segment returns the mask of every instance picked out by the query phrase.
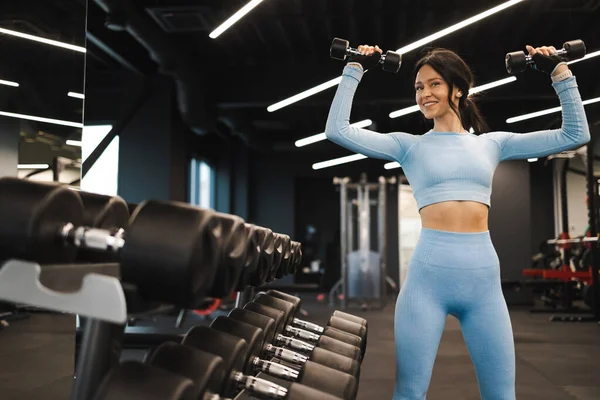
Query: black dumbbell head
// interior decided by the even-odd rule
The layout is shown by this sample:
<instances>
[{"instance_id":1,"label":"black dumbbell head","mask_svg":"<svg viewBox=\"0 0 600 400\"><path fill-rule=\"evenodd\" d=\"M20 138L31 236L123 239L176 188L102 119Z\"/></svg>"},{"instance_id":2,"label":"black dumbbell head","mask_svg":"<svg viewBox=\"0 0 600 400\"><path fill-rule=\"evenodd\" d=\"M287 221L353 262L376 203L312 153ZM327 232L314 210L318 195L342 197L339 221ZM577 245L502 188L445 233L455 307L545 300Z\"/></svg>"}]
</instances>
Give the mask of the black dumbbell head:
<instances>
[{"instance_id":1,"label":"black dumbbell head","mask_svg":"<svg viewBox=\"0 0 600 400\"><path fill-rule=\"evenodd\" d=\"M382 69L388 72L397 73L401 66L402 58L400 54L392 51L387 51L385 55L385 59L383 62Z\"/></svg>"},{"instance_id":2,"label":"black dumbbell head","mask_svg":"<svg viewBox=\"0 0 600 400\"><path fill-rule=\"evenodd\" d=\"M218 393L223 388L226 378L223 360L218 356L192 347L170 342L164 342L153 351L146 360L147 364L152 365L167 371L190 379L194 384L194 399L201 399L204 394L211 393Z\"/></svg>"},{"instance_id":3,"label":"black dumbbell head","mask_svg":"<svg viewBox=\"0 0 600 400\"><path fill-rule=\"evenodd\" d=\"M300 378L299 383L333 395L337 396L341 399L350 400L356 398L358 387L356 377L354 376L308 360L303 366Z\"/></svg>"},{"instance_id":4,"label":"black dumbbell head","mask_svg":"<svg viewBox=\"0 0 600 400\"><path fill-rule=\"evenodd\" d=\"M251 224L245 223L248 250L247 248L246 260L236 286L236 291L240 292L249 286L254 286L257 284L254 283L257 279L260 254L260 237L256 226Z\"/></svg>"},{"instance_id":5,"label":"black dumbbell head","mask_svg":"<svg viewBox=\"0 0 600 400\"><path fill-rule=\"evenodd\" d=\"M281 334L285 327L286 317L284 312L275 308L266 306L262 304L255 302L250 302L243 306L244 310L248 310L254 312L258 314L272 318L274 321L275 330L274 335Z\"/></svg>"},{"instance_id":6,"label":"black dumbbell head","mask_svg":"<svg viewBox=\"0 0 600 400\"><path fill-rule=\"evenodd\" d=\"M196 326L191 328L182 340L182 344L196 348L213 354L221 357L224 363L225 374L227 378L221 391L222 394L227 397L233 397L237 392L237 383L229 378L233 372L242 372L247 361L248 347L246 341L236 336L215 330L205 326Z\"/></svg>"},{"instance_id":7,"label":"black dumbbell head","mask_svg":"<svg viewBox=\"0 0 600 400\"><path fill-rule=\"evenodd\" d=\"M585 43L581 40L574 40L563 43L563 48L568 52L567 59L572 60L579 59L585 57L586 53L586 48Z\"/></svg>"},{"instance_id":8,"label":"black dumbbell head","mask_svg":"<svg viewBox=\"0 0 600 400\"><path fill-rule=\"evenodd\" d=\"M209 297L222 298L227 297L233 293L238 283L244 267L248 250L248 238L245 223L243 219L234 215L216 212L216 216L220 219L223 232L223 245L219 264L213 285L209 292Z\"/></svg>"},{"instance_id":9,"label":"black dumbbell head","mask_svg":"<svg viewBox=\"0 0 600 400\"><path fill-rule=\"evenodd\" d=\"M247 344L247 349L246 362L244 365L242 372L248 375L253 375L254 371L250 361L256 357L260 357L263 349L264 335L263 330L250 324L225 316L219 316L211 323L210 328L214 329L220 332L226 333L245 340Z\"/></svg>"},{"instance_id":10,"label":"black dumbbell head","mask_svg":"<svg viewBox=\"0 0 600 400\"><path fill-rule=\"evenodd\" d=\"M505 58L505 66L508 73L511 74L522 72L526 70L527 66L527 59L525 53L522 51L515 51L517 52L508 53Z\"/></svg>"},{"instance_id":11,"label":"black dumbbell head","mask_svg":"<svg viewBox=\"0 0 600 400\"><path fill-rule=\"evenodd\" d=\"M334 38L331 45L330 50L330 56L335 59L341 60L345 60L347 56L347 52L349 47L349 42L346 40L338 38Z\"/></svg>"},{"instance_id":12,"label":"black dumbbell head","mask_svg":"<svg viewBox=\"0 0 600 400\"><path fill-rule=\"evenodd\" d=\"M125 233L125 244L120 253L122 278L124 282L134 283L145 300L163 301L183 308L194 309L213 285L223 241L219 236L220 222L212 210L197 208L184 203L152 201L146 201L138 207L130 219L129 226Z\"/></svg>"},{"instance_id":13,"label":"black dumbbell head","mask_svg":"<svg viewBox=\"0 0 600 400\"><path fill-rule=\"evenodd\" d=\"M273 261L275 249L275 237L271 229L261 227L256 227L258 238L260 252L256 272L251 278L249 282L252 286L257 287L263 285L267 280Z\"/></svg>"},{"instance_id":14,"label":"black dumbbell head","mask_svg":"<svg viewBox=\"0 0 600 400\"><path fill-rule=\"evenodd\" d=\"M192 381L184 376L178 375L154 366L132 361L127 361L116 366L107 374L96 393L93 395L94 400L112 400L117 399L140 400L196 400L194 386Z\"/></svg>"},{"instance_id":15,"label":"black dumbbell head","mask_svg":"<svg viewBox=\"0 0 600 400\"><path fill-rule=\"evenodd\" d=\"M358 317L354 315L350 314L337 310L331 315L337 317L351 321L359 324L365 326L368 330L368 324L366 319Z\"/></svg>"},{"instance_id":16,"label":"black dumbbell head","mask_svg":"<svg viewBox=\"0 0 600 400\"><path fill-rule=\"evenodd\" d=\"M283 311L285 315L285 325L291 325L295 314L295 311L293 303L270 296L266 294L259 293L255 298L254 302Z\"/></svg>"},{"instance_id":17,"label":"black dumbbell head","mask_svg":"<svg viewBox=\"0 0 600 400\"><path fill-rule=\"evenodd\" d=\"M0 260L6 260L12 258L34 261L42 264L65 263L74 262L77 252L76 246L68 246L57 244L57 238L62 227L69 222L78 227L83 223L83 204L77 192L55 183L38 182L8 177L0 178Z\"/></svg>"},{"instance_id":18,"label":"black dumbbell head","mask_svg":"<svg viewBox=\"0 0 600 400\"><path fill-rule=\"evenodd\" d=\"M314 362L334 369L351 375L358 378L360 374L360 364L357 360L341 355L329 350L318 347L315 347L309 359Z\"/></svg>"},{"instance_id":19,"label":"black dumbbell head","mask_svg":"<svg viewBox=\"0 0 600 400\"><path fill-rule=\"evenodd\" d=\"M264 344L268 343L272 343L274 339L276 331L276 324L274 319L264 315L251 311L247 309L238 308L234 308L229 312L228 317L232 318L236 320L250 324L254 326L263 330L264 334Z\"/></svg>"}]
</instances>

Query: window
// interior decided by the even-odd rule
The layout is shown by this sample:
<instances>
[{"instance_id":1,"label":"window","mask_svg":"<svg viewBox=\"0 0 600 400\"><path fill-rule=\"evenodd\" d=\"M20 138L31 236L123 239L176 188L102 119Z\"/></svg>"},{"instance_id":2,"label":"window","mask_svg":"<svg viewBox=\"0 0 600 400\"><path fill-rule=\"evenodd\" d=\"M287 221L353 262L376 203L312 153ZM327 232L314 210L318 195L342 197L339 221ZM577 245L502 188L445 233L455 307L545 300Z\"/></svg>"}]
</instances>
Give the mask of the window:
<instances>
[{"instance_id":1,"label":"window","mask_svg":"<svg viewBox=\"0 0 600 400\"><path fill-rule=\"evenodd\" d=\"M116 136L81 181L80 187L83 191L112 196L116 196L118 189L119 149L119 136ZM95 126L85 126L82 131L82 162L86 161L85 160L100 143L112 128L112 125L99 125Z\"/></svg>"},{"instance_id":2,"label":"window","mask_svg":"<svg viewBox=\"0 0 600 400\"><path fill-rule=\"evenodd\" d=\"M214 170L208 163L203 160L192 158L190 165L190 184L189 201L191 204L206 208L210 208L214 209L214 187L215 175Z\"/></svg>"}]
</instances>

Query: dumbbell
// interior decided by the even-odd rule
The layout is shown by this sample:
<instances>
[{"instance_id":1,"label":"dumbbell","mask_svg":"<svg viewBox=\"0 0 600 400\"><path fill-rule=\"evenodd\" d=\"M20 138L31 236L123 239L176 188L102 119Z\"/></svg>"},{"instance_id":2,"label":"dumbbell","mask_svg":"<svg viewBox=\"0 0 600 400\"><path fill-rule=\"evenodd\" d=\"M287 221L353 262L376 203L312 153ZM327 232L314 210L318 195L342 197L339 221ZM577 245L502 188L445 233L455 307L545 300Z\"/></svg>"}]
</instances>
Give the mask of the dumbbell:
<instances>
[{"instance_id":1,"label":"dumbbell","mask_svg":"<svg viewBox=\"0 0 600 400\"><path fill-rule=\"evenodd\" d=\"M253 375L258 371L286 380L303 384L334 395L347 400L351 400L355 398L357 390L356 374L359 372L357 363L345 357L329 352L328 365L308 360L304 356L302 362L290 363L290 367L280 363L268 361L263 358L276 357L284 352L292 353L283 349L274 346L266 340L264 331L259 327L225 316L219 316L211 323L210 328L246 341L248 347L247 362L244 373ZM202 350L211 352L209 342Z\"/></svg>"},{"instance_id":2,"label":"dumbbell","mask_svg":"<svg viewBox=\"0 0 600 400\"><path fill-rule=\"evenodd\" d=\"M287 336L282 333L284 328L282 323L283 319L283 312L273 309L271 313L275 318L261 313L255 312L245 308L235 308L229 312L228 317L247 323L260 328L265 332L265 340L278 346L291 349L291 351L305 353L313 361L320 363L326 363L330 362L329 356L331 352L341 355L360 362L362 361L362 354L359 348L355 346L327 336L321 336L316 343L310 343ZM294 354L285 354L285 360L293 359Z\"/></svg>"},{"instance_id":3,"label":"dumbbell","mask_svg":"<svg viewBox=\"0 0 600 400\"><path fill-rule=\"evenodd\" d=\"M335 310L327 326L329 326L360 336L363 340L363 349L366 353L368 326L367 320L338 310ZM301 300L299 297L293 296L277 290L268 290L265 294L290 302L294 305L293 315L296 315L301 306ZM294 317L291 323L301 328L320 334L322 334L326 328L310 322L299 319ZM364 330L352 324L348 324L344 321L349 321L364 327Z\"/></svg>"},{"instance_id":4,"label":"dumbbell","mask_svg":"<svg viewBox=\"0 0 600 400\"><path fill-rule=\"evenodd\" d=\"M360 52L356 49L349 46L349 41L338 38L334 38L330 48L330 56L335 59L345 61L349 55L360 55ZM379 63L382 64L382 69L388 72L397 73L401 67L402 57L399 53L389 50L381 56Z\"/></svg>"},{"instance_id":5,"label":"dumbbell","mask_svg":"<svg viewBox=\"0 0 600 400\"><path fill-rule=\"evenodd\" d=\"M311 341L318 341L321 335L328 336L356 346L360 348L363 356L363 358L366 351L366 341L367 331L365 327L359 324L334 316L331 317L326 327L318 327L324 331L319 333L310 331L304 328L304 327L314 325L301 320L295 319L296 310L293 303L264 293L260 293L254 298L253 302L277 309L284 312L286 320L286 334L306 340ZM294 323L299 323L302 327L296 327Z\"/></svg>"},{"instance_id":6,"label":"dumbbell","mask_svg":"<svg viewBox=\"0 0 600 400\"><path fill-rule=\"evenodd\" d=\"M220 395L231 397L235 395L239 389L246 389L253 393L257 393L270 398L281 399L302 398L295 395L296 391L315 390L314 395L321 395L316 397L303 397L310 398L338 398L332 395L327 394L302 384L292 383L289 389L260 378L250 376L247 372L257 369L262 370L276 369L275 363L258 362L255 355L260 341L259 332L255 341L250 344L243 339L227 333L205 326L195 326L188 331L182 341L181 345L191 347L220 357L224 363L225 376L218 391ZM286 368L276 368L283 375L293 372ZM329 391L334 391L340 384L335 382L330 382L332 386ZM161 347L165 347L164 343Z\"/></svg>"},{"instance_id":7,"label":"dumbbell","mask_svg":"<svg viewBox=\"0 0 600 400\"><path fill-rule=\"evenodd\" d=\"M333 350L325 344L332 339L336 341L348 344L355 348L359 348L360 356L349 356L356 360L362 360L363 356L362 347L362 339L358 336L329 327L321 335L288 325L288 317L285 312L277 308L272 307L253 301L244 305L244 309L269 317L275 320L275 327L276 334L281 334L287 337L293 337L309 343L315 347L324 346L336 352L340 352L340 348L336 345ZM281 301L283 300L275 299Z\"/></svg>"},{"instance_id":8,"label":"dumbbell","mask_svg":"<svg viewBox=\"0 0 600 400\"><path fill-rule=\"evenodd\" d=\"M525 71L528 65L534 65L535 63L530 55L522 51L515 51L517 52L506 53L505 60L506 69L509 74L513 74ZM586 48L585 43L581 40L574 40L563 43L563 48L557 50L556 54L566 61L571 61L576 59L583 58L586 54Z\"/></svg>"},{"instance_id":9,"label":"dumbbell","mask_svg":"<svg viewBox=\"0 0 600 400\"><path fill-rule=\"evenodd\" d=\"M3 177L0 181L0 260L15 258L48 264L71 263L76 259L78 250L84 249L101 253L118 255L121 268L121 279L125 282L134 284L142 298L172 304L181 308L195 308L196 304L209 293L217 274L222 248L228 245L223 239L227 237L222 220L211 210L194 207L184 203L149 201L140 204L131 217L125 230L112 230L92 228L83 225L84 210L81 198L78 193L58 184L30 181Z\"/></svg>"}]
</instances>

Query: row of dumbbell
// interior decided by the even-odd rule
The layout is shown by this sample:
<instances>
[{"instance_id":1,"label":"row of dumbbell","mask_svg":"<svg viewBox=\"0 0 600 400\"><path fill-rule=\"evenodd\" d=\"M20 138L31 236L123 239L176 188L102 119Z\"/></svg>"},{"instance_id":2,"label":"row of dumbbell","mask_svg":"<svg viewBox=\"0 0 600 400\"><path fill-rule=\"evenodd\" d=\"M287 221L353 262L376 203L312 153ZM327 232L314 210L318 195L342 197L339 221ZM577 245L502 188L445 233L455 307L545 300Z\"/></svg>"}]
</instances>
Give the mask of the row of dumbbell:
<instances>
[{"instance_id":1,"label":"row of dumbbell","mask_svg":"<svg viewBox=\"0 0 600 400\"><path fill-rule=\"evenodd\" d=\"M291 240L289 236L276 233L269 229L247 223L240 217L197 207L184 203L150 200L137 205L131 215L127 204L122 198L74 191L55 183L36 182L13 178L1 178L0 183L0 247L0 260L17 259L45 264L62 264L78 262L116 262L120 265L122 281L135 287L142 299L170 304L182 309L194 309L203 304L206 298L225 298L250 286L258 286L294 272L301 262L302 254L301 244Z\"/></svg>"},{"instance_id":2,"label":"row of dumbbell","mask_svg":"<svg viewBox=\"0 0 600 400\"><path fill-rule=\"evenodd\" d=\"M223 399L235 397L242 389L254 397L273 399L295 399L352 400L356 398L361 364L365 349L368 325L365 319L336 311L325 327L297 319L296 312L300 306L300 299L277 291L270 291L259 294L242 308L233 309L227 316L220 316L213 320L210 326L197 326L190 329L180 343L165 342L149 353L144 363L125 362L114 368L104 381L95 400L114 400L118 398L144 399L155 398L174 400L187 399ZM262 378L263 374L287 382L281 385ZM285 334L306 337L305 341L292 338ZM258 372L262 373L260 378L253 375Z\"/></svg>"}]
</instances>

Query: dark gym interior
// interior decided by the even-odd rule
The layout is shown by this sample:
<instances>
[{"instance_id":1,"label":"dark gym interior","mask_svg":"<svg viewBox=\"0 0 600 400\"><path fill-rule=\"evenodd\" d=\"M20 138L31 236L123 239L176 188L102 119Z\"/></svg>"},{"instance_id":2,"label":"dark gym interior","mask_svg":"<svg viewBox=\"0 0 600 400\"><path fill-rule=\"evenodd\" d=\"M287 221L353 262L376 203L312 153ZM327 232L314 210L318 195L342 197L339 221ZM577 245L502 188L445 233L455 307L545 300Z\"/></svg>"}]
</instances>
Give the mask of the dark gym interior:
<instances>
[{"instance_id":1,"label":"dark gym interior","mask_svg":"<svg viewBox=\"0 0 600 400\"><path fill-rule=\"evenodd\" d=\"M385 161L367 158L315 170L314 164L354 154L326 139L299 148L295 141L323 133L336 84L277 109L278 102L339 77L345 62L329 56L333 38L345 38L353 48L366 43L394 51L501 5L507 7L441 36L423 42L404 52L399 72L369 71L364 77L353 102L351 122L371 119L367 130L424 134L432 126L418 111L391 119L390 112L414 106L413 67L425 50L435 47L449 48L461 56L474 71L477 86L515 76L516 80L485 90L478 97L478 104L491 130L523 133L561 127L560 111L510 124L507 119L559 106L549 79L531 70L508 75L504 55L525 49L525 45L560 47L569 40L585 41L587 56L572 66L585 107L592 139L584 148L539 159L502 162L494 174L488 227L500 261L504 296L509 307L515 343L517 399L580 400L600 399L600 296L596 287L600 255L596 243L565 248L546 243L551 239L584 237L588 230L598 233L600 162L600 86L600 0L457 1L361 0L23 0L2 2L0 8L0 176L36 183L52 183L82 193L119 197L131 210L149 200L200 207L239 218L232 221L263 227L302 245L302 256L294 266L251 290L226 290L191 307L172 307L163 313L154 311L129 317L129 326L142 332L136 340L156 346L163 335L176 337L194 326L206 326L262 290L277 290L303 299L297 317L326 327L336 309L368 321L369 338L354 399L392 399L395 381L394 306L416 231L411 230L415 215L401 214L413 203L401 205L401 188L411 191L401 168L384 168ZM97 397L76 385L76 358L81 355L83 333L92 320L37 305L5 300L0 286L0 399L110 400L122 397ZM333 178L377 183L381 176L389 180L383 212L387 226L381 258L385 260L384 294L373 304L344 302L335 288L342 276L340 187ZM480 399L477 379L456 318L448 317L426 399ZM11 229L0 227L2 263L18 254ZM209 37L224 21L249 4L255 7L217 37ZM540 279L539 269L563 271L579 272L578 278ZM142 360L148 353L137 345L116 355L123 360ZM371 250L380 244L376 208L371 207ZM1 226L13 213L8 202L0 204ZM234 393L237 400L254 398L247 391ZM185 399L155 393L156 399Z\"/></svg>"}]
</instances>

